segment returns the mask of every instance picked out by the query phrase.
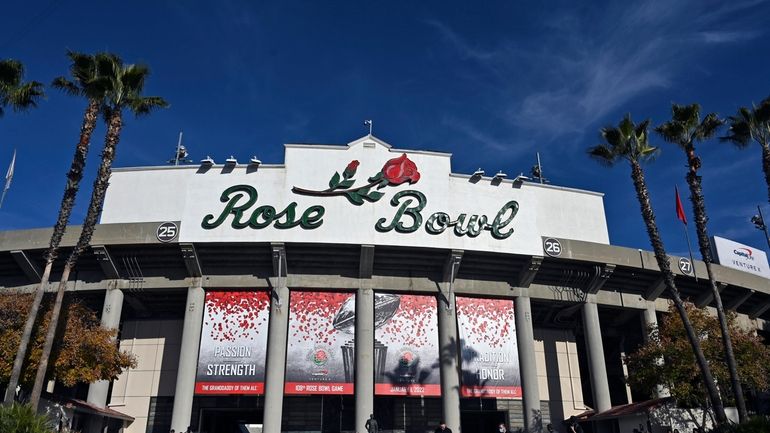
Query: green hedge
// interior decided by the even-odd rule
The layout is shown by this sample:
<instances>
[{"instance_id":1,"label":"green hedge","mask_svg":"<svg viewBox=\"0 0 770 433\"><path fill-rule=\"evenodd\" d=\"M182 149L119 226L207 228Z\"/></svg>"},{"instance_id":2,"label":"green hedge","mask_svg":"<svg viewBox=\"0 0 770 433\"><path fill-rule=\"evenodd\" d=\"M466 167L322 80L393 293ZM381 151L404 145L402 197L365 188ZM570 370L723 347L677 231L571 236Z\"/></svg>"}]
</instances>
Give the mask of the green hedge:
<instances>
[{"instance_id":1,"label":"green hedge","mask_svg":"<svg viewBox=\"0 0 770 433\"><path fill-rule=\"evenodd\" d=\"M11 406L0 406L0 433L55 433L54 427L47 416L38 414L28 405L15 404Z\"/></svg>"}]
</instances>

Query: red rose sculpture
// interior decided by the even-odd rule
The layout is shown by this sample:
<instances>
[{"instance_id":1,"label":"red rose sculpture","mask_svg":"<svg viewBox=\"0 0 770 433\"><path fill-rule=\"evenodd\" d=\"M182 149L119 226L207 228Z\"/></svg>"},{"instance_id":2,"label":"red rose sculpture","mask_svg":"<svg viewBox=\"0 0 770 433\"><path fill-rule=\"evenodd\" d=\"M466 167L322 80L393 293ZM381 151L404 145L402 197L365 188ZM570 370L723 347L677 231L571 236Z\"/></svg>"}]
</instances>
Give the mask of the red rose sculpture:
<instances>
[{"instance_id":1,"label":"red rose sculpture","mask_svg":"<svg viewBox=\"0 0 770 433\"><path fill-rule=\"evenodd\" d=\"M385 179L392 185L398 185L408 181L411 184L416 183L420 178L420 173L418 172L416 164L407 157L405 153L400 156L400 157L392 159L386 162L381 171Z\"/></svg>"},{"instance_id":2,"label":"red rose sculpture","mask_svg":"<svg viewBox=\"0 0 770 433\"><path fill-rule=\"evenodd\" d=\"M353 160L348 164L343 172L343 178L347 179L351 178L355 175L358 165L359 167L360 162L357 160Z\"/></svg>"},{"instance_id":3,"label":"red rose sculpture","mask_svg":"<svg viewBox=\"0 0 770 433\"><path fill-rule=\"evenodd\" d=\"M359 206L366 202L377 202L384 194L372 188L381 189L389 185L396 186L407 182L414 185L420 178L420 174L415 163L408 158L404 152L400 157L392 159L386 162L381 171L368 179L369 183L358 187L353 187L355 182L354 177L360 162L356 160L350 161L342 172L335 172L330 179L328 184L329 188L324 190L311 190L295 186L291 189L294 193L315 196L344 196L353 204Z\"/></svg>"}]
</instances>

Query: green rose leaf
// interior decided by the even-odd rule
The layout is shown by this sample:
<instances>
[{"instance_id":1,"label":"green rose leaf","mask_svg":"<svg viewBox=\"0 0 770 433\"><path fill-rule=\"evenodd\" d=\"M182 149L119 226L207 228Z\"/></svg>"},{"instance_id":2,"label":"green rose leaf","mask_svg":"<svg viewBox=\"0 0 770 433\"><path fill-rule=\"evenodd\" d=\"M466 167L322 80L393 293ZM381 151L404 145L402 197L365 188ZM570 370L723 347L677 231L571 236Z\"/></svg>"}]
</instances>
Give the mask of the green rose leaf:
<instances>
[{"instance_id":1,"label":"green rose leaf","mask_svg":"<svg viewBox=\"0 0 770 433\"><path fill-rule=\"evenodd\" d=\"M339 185L340 181L340 175L337 171L332 177L329 182L329 188L334 189Z\"/></svg>"},{"instance_id":2,"label":"green rose leaf","mask_svg":"<svg viewBox=\"0 0 770 433\"><path fill-rule=\"evenodd\" d=\"M353 179L347 179L349 180L344 180L339 183L338 187L341 188L346 189L351 187L355 182L355 180Z\"/></svg>"},{"instance_id":3,"label":"green rose leaf","mask_svg":"<svg viewBox=\"0 0 770 433\"><path fill-rule=\"evenodd\" d=\"M385 195L383 193L375 191L373 191L368 194L368 199L373 202L378 200Z\"/></svg>"},{"instance_id":4,"label":"green rose leaf","mask_svg":"<svg viewBox=\"0 0 770 433\"><path fill-rule=\"evenodd\" d=\"M384 173L380 172L379 173L369 178L369 182L375 182L383 178L383 174Z\"/></svg>"},{"instance_id":5,"label":"green rose leaf","mask_svg":"<svg viewBox=\"0 0 770 433\"><path fill-rule=\"evenodd\" d=\"M381 189L388 185L389 183L387 179L382 179L378 185L377 184L377 189Z\"/></svg>"},{"instance_id":6,"label":"green rose leaf","mask_svg":"<svg viewBox=\"0 0 770 433\"><path fill-rule=\"evenodd\" d=\"M357 205L362 205L364 202L362 198L358 193L353 191L350 191L345 194L347 198L352 204Z\"/></svg>"}]
</instances>

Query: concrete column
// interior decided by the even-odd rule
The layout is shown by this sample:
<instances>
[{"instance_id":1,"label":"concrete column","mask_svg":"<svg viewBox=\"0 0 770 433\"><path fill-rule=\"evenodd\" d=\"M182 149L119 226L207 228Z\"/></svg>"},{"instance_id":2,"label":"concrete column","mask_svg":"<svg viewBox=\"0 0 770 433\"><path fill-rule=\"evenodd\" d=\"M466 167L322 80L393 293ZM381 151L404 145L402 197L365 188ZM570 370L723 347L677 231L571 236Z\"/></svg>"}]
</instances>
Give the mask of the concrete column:
<instances>
[{"instance_id":1,"label":"concrete column","mask_svg":"<svg viewBox=\"0 0 770 433\"><path fill-rule=\"evenodd\" d=\"M515 323L521 380L523 392L524 428L526 432L542 433L542 422L535 350L530 298L526 289L522 289L522 294L515 299Z\"/></svg>"},{"instance_id":2,"label":"concrete column","mask_svg":"<svg viewBox=\"0 0 770 433\"><path fill-rule=\"evenodd\" d=\"M118 288L115 288L106 290L101 319L101 325L106 328L111 329L118 329L122 312L123 296L123 292ZM102 408L106 407L110 382L107 379L90 384L87 397L87 401Z\"/></svg>"},{"instance_id":3,"label":"concrete column","mask_svg":"<svg viewBox=\"0 0 770 433\"><path fill-rule=\"evenodd\" d=\"M263 433L280 433L284 392L284 384L289 312L289 289L283 285L285 278L273 278L277 283L272 290L269 323L266 366L263 426Z\"/></svg>"},{"instance_id":4,"label":"concrete column","mask_svg":"<svg viewBox=\"0 0 770 433\"><path fill-rule=\"evenodd\" d=\"M654 303L650 302L647 307L643 312L644 337L644 341L649 341L649 331L650 327L657 327L658 322L657 319L657 315ZM667 387L661 385L656 386L655 394L656 398L662 398L670 396L670 392ZM655 361L659 365L663 365L664 359L660 358Z\"/></svg>"},{"instance_id":5,"label":"concrete column","mask_svg":"<svg viewBox=\"0 0 770 433\"><path fill-rule=\"evenodd\" d=\"M370 414L374 413L374 293L372 289L361 287L356 294L355 351L355 431L361 433L366 432L365 424Z\"/></svg>"},{"instance_id":6,"label":"concrete column","mask_svg":"<svg viewBox=\"0 0 770 433\"><path fill-rule=\"evenodd\" d=\"M602 412L611 408L611 401L605 360L597 305L593 299L587 300L582 309L585 338L587 348L590 374L595 408L597 412Z\"/></svg>"},{"instance_id":7,"label":"concrete column","mask_svg":"<svg viewBox=\"0 0 770 433\"><path fill-rule=\"evenodd\" d=\"M457 325L455 297L451 291L447 290L439 294L438 303L438 325L440 361L442 404L443 418L449 428L454 432L461 433L460 406L460 376L458 364L459 343L457 333Z\"/></svg>"},{"instance_id":8,"label":"concrete column","mask_svg":"<svg viewBox=\"0 0 770 433\"><path fill-rule=\"evenodd\" d=\"M101 325L106 328L111 329L119 329L123 300L123 292L118 288L113 288L106 291L101 318ZM102 408L106 407L109 390L110 381L105 380L90 383L87 398L88 402ZM103 431L105 426L103 417L95 415L91 415L86 423L85 430L88 433L99 433Z\"/></svg>"},{"instance_id":9,"label":"concrete column","mask_svg":"<svg viewBox=\"0 0 770 433\"><path fill-rule=\"evenodd\" d=\"M183 329L172 413L171 428L178 432L186 431L187 427L191 425L192 405L193 401L197 366L197 355L199 351L199 347L205 303L205 292L202 287L202 278L196 278L193 286L188 288L183 325Z\"/></svg>"}]
</instances>

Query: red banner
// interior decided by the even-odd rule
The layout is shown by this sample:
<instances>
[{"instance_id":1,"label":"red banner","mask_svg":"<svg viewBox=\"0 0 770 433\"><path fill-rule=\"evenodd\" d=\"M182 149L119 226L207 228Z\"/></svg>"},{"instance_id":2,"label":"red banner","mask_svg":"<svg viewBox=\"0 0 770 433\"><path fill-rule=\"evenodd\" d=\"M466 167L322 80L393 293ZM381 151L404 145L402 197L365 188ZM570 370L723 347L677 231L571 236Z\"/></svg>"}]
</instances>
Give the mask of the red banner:
<instances>
[{"instance_id":1,"label":"red banner","mask_svg":"<svg viewBox=\"0 0 770 433\"><path fill-rule=\"evenodd\" d=\"M264 394L264 385L266 347L270 299L265 291L208 291L206 295L195 388L195 394Z\"/></svg>"},{"instance_id":2,"label":"red banner","mask_svg":"<svg viewBox=\"0 0 770 433\"><path fill-rule=\"evenodd\" d=\"M429 384L421 385L413 384L407 385L385 384L379 383L375 385L375 395L390 395L413 396L441 396L441 389L439 384Z\"/></svg>"},{"instance_id":3,"label":"red banner","mask_svg":"<svg viewBox=\"0 0 770 433\"><path fill-rule=\"evenodd\" d=\"M353 394L355 350L354 340L355 330L355 297L354 293L293 291L290 298L289 329L286 368L285 394Z\"/></svg>"},{"instance_id":4,"label":"red banner","mask_svg":"<svg viewBox=\"0 0 770 433\"><path fill-rule=\"evenodd\" d=\"M415 295L375 294L375 343L374 347L375 367L375 395L441 396L440 384L438 330L436 300L435 296Z\"/></svg>"},{"instance_id":5,"label":"red banner","mask_svg":"<svg viewBox=\"0 0 770 433\"><path fill-rule=\"evenodd\" d=\"M343 394L352 395L354 392L354 385L351 383L319 383L297 382L286 382L284 392L286 394Z\"/></svg>"},{"instance_id":6,"label":"red banner","mask_svg":"<svg viewBox=\"0 0 770 433\"><path fill-rule=\"evenodd\" d=\"M461 393L463 397L489 397L515 399L523 397L520 377L514 315L514 305L512 300L475 298L457 296L456 301L458 326L460 339L462 380Z\"/></svg>"},{"instance_id":7,"label":"red banner","mask_svg":"<svg viewBox=\"0 0 770 433\"><path fill-rule=\"evenodd\" d=\"M259 395L264 394L264 383L260 382L254 382L250 383L242 382L197 382L195 386L195 394L202 394L212 395L221 394Z\"/></svg>"}]
</instances>

